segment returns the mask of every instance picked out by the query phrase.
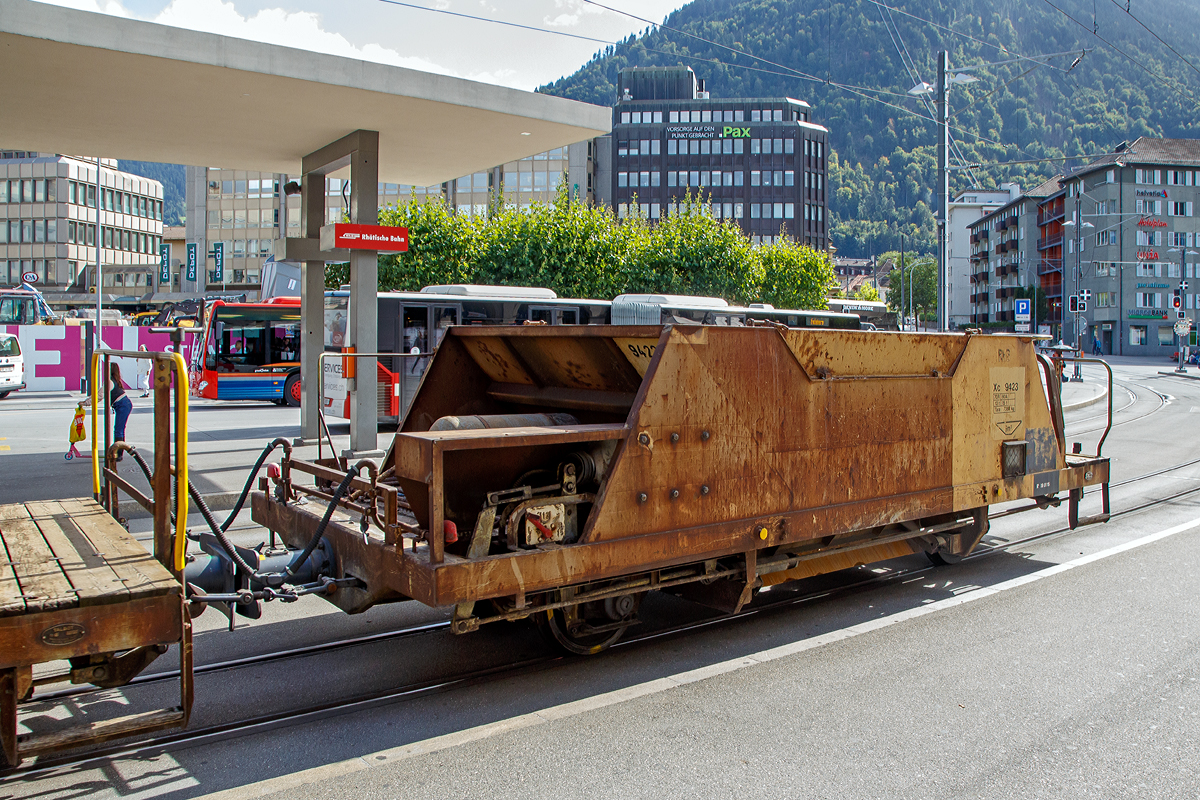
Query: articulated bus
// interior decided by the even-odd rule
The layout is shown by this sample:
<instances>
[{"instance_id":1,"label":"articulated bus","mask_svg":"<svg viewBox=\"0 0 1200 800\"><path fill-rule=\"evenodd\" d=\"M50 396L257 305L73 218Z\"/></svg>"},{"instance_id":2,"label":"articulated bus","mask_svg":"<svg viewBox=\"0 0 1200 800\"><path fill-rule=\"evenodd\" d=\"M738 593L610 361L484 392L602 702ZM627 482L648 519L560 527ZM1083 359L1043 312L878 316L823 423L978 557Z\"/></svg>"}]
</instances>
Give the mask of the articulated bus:
<instances>
[{"instance_id":1,"label":"articulated bus","mask_svg":"<svg viewBox=\"0 0 1200 800\"><path fill-rule=\"evenodd\" d=\"M413 398L430 359L449 325L518 325L527 323L557 325L608 324L610 301L559 298L551 289L457 284L424 287L420 292L379 293L377 352L395 354L377 359L379 422L397 423ZM349 418L349 397L341 359L325 359L322 392L323 413L328 417ZM346 342L349 291L326 292L325 303L325 351L341 352Z\"/></svg>"},{"instance_id":2,"label":"articulated bus","mask_svg":"<svg viewBox=\"0 0 1200 800\"><path fill-rule=\"evenodd\" d=\"M719 298L666 295L622 295L611 301L559 298L553 290L527 287L446 285L426 287L419 292L380 293L378 297L378 333L375 352L387 354L377 359L377 394L379 422L397 424L415 395L430 359L449 325L577 325L693 323L738 326L754 321L771 321L791 327L857 329L862 327L858 315L820 311L776 309L769 305L733 306ZM278 297L261 303L210 302L203 312L204 345L192 348L192 384L195 395L217 399L269 400L298 407L302 398L299 374L300 298ZM346 348L349 317L349 291L326 291L324 301L324 351L338 354ZM322 411L326 417L349 419L349 396L341 358L326 358L323 364Z\"/></svg>"},{"instance_id":3,"label":"articulated bus","mask_svg":"<svg viewBox=\"0 0 1200 800\"><path fill-rule=\"evenodd\" d=\"M300 297L277 297L261 303L229 303L219 300L204 304L200 312L199 326L204 332L202 340L193 344L190 369L192 392L195 396L225 400L270 400L282 405L299 406L301 397L300 374Z\"/></svg>"},{"instance_id":4,"label":"articulated bus","mask_svg":"<svg viewBox=\"0 0 1200 800\"><path fill-rule=\"evenodd\" d=\"M768 321L794 328L814 328L859 329L863 326L857 314L810 310L778 309L769 304L754 304L744 307L730 305L722 298L671 295L625 294L614 298L611 307L611 322L617 325L653 325L673 323L730 326L743 326L752 321Z\"/></svg>"}]
</instances>

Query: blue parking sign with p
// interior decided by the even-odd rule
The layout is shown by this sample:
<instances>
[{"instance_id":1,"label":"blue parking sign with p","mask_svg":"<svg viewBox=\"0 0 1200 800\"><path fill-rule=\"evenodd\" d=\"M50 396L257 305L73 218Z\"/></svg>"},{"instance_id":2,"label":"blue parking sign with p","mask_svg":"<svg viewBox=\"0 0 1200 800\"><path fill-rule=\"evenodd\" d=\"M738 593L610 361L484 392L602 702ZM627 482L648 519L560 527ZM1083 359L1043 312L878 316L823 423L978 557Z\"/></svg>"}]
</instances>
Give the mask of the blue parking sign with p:
<instances>
[{"instance_id":1,"label":"blue parking sign with p","mask_svg":"<svg viewBox=\"0 0 1200 800\"><path fill-rule=\"evenodd\" d=\"M1031 316L1031 303L1030 299L1016 299L1014 303L1014 321L1019 322L1030 322Z\"/></svg>"}]
</instances>

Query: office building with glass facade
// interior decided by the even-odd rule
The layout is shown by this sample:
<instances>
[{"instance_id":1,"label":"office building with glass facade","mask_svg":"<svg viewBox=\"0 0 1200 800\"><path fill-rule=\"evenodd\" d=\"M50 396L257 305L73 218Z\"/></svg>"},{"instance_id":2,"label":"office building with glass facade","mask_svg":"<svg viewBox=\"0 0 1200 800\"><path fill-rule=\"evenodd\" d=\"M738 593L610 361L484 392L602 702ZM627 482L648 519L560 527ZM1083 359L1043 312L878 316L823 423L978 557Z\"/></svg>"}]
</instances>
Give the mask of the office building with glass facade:
<instances>
[{"instance_id":1,"label":"office building with glass facade","mask_svg":"<svg viewBox=\"0 0 1200 800\"><path fill-rule=\"evenodd\" d=\"M620 71L617 102L613 109L611 201L619 218L639 215L653 223L676 208L688 194L698 195L716 218L735 220L753 243L768 243L781 235L822 250L828 246L827 207L828 130L810 121L810 105L792 98L712 99L689 67L631 68Z\"/></svg>"},{"instance_id":2,"label":"office building with glass facade","mask_svg":"<svg viewBox=\"0 0 1200 800\"><path fill-rule=\"evenodd\" d=\"M186 242L194 242L205 255L204 284L185 287L191 291L258 291L262 279L262 264L271 256L275 238L301 236L301 211L299 195L287 196L282 191L288 182L300 180L295 176L216 168L188 167L186 173L187 213ZM551 202L560 185L585 202L594 202L595 142L590 140L543 152L434 186L423 187L381 182L378 188L379 208L405 205L412 200L444 202L458 214L486 217L502 189L503 202L525 209L535 202ZM346 213L349 192L345 180L331 176L326 182L327 222L340 222ZM223 241L224 259L223 281L217 279L213 244ZM173 253L173 262L182 257Z\"/></svg>"},{"instance_id":3,"label":"office building with glass facade","mask_svg":"<svg viewBox=\"0 0 1200 800\"><path fill-rule=\"evenodd\" d=\"M19 285L27 275L36 277L33 282L53 304L86 302L95 284L95 268L98 246L106 295L141 296L169 288L158 286L159 247L162 241L163 186L160 182L117 170L116 160L100 159L99 191L97 191L97 160L31 152L0 150L0 285Z\"/></svg>"}]
</instances>

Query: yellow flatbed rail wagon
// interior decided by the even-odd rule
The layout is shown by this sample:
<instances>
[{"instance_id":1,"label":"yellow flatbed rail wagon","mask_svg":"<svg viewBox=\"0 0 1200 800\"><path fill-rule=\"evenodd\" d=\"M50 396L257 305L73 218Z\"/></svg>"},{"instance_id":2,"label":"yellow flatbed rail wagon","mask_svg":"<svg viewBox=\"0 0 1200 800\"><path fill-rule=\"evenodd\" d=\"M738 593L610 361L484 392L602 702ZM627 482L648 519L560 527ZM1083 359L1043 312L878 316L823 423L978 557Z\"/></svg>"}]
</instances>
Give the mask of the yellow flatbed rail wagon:
<instances>
[{"instance_id":1,"label":"yellow flatbed rail wagon","mask_svg":"<svg viewBox=\"0 0 1200 800\"><path fill-rule=\"evenodd\" d=\"M454 607L453 630L463 634L491 621L531 617L568 650L584 653L603 649L634 623L643 593L657 588L730 612L741 608L760 587L922 551L944 562L970 553L987 531L989 506L1028 498L1026 509L1058 504L1066 492L1072 525L1107 519L1109 459L1067 451L1055 369L1028 337L962 334L881 334L857 331L669 325L661 326L450 328L381 467L363 461L347 476L344 461L305 462L285 456L272 488L265 477L252 500L254 518L294 548L319 547L332 578L326 598L348 612L358 612L376 603L414 599L430 606ZM1079 521L1078 507L1084 486L1103 486L1104 514Z\"/></svg>"}]
</instances>

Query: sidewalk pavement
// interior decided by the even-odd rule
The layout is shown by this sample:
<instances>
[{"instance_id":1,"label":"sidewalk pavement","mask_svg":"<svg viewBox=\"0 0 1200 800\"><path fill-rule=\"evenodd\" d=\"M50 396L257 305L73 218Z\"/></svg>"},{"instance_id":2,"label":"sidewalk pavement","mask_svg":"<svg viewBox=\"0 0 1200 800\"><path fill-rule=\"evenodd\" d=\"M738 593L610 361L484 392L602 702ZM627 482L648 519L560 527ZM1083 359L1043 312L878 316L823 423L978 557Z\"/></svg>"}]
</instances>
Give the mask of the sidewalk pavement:
<instances>
[{"instance_id":1,"label":"sidewalk pavement","mask_svg":"<svg viewBox=\"0 0 1200 800\"><path fill-rule=\"evenodd\" d=\"M86 424L88 439L78 445L86 458L66 461L68 427L81 395L69 392L18 392L0 402L0 435L3 439L0 456L0 468L6 479L0 482L0 504L68 496L92 495L91 440L90 415ZM300 436L299 409L254 402L224 402L192 398L189 407L189 461L191 482L214 511L231 510L256 460L266 445L278 436L292 441ZM128 423L127 440L147 455L153 450L153 399L142 397L130 392L134 407ZM146 483L137 464L127 457L117 466L121 475L140 487ZM331 421L330 427L336 447L347 447L348 424ZM144 513L137 504L126 499L121 508L132 519ZM317 457L316 446L296 447L293 454L308 459ZM381 447L390 443L390 434L380 431ZM277 449L268 460L276 462L282 453Z\"/></svg>"},{"instance_id":2,"label":"sidewalk pavement","mask_svg":"<svg viewBox=\"0 0 1200 800\"><path fill-rule=\"evenodd\" d=\"M1109 390L1105 384L1072 381L1062 384L1061 397L1064 413L1095 404L1106 398Z\"/></svg>"}]
</instances>

